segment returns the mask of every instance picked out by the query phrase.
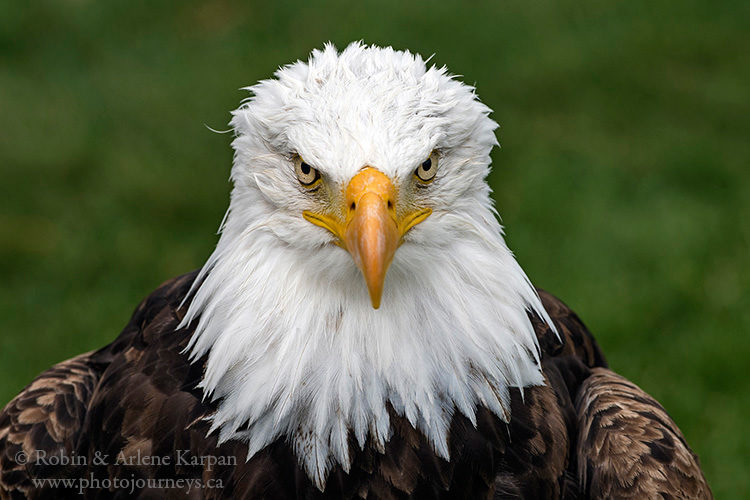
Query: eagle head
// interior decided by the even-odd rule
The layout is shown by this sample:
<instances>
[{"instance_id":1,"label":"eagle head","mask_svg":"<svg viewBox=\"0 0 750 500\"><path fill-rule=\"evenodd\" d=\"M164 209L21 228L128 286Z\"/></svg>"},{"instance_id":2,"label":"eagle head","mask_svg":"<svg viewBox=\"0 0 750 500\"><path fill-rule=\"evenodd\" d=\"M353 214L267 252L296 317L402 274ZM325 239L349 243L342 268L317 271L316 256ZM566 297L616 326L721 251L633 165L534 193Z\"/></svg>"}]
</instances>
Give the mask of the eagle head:
<instances>
[{"instance_id":1,"label":"eagle head","mask_svg":"<svg viewBox=\"0 0 750 500\"><path fill-rule=\"evenodd\" d=\"M331 44L312 54L309 60L280 68L275 77L248 88L254 94L234 114L232 125L239 136L233 143L236 155L232 176L237 189L232 209L239 211L262 211L274 219L268 227L285 243L299 250L314 264L322 265L321 250L338 256L335 266L348 267L355 265L362 273L372 307L380 307L387 271L400 247L421 246L419 267L433 262L430 254L438 253L464 232L455 228L462 218L480 223L492 207L484 179L489 171L489 153L496 141L493 131L498 125L488 117L490 109L476 99L473 89L449 75L446 68L427 67L421 56L389 48L367 47L356 42L339 54Z\"/></svg>"},{"instance_id":2,"label":"eagle head","mask_svg":"<svg viewBox=\"0 0 750 500\"><path fill-rule=\"evenodd\" d=\"M447 457L447 429L456 410L473 421L478 403L509 419L508 387L542 384L538 348L528 311L547 319L535 291L505 244L486 181L497 126L470 86L411 52L353 43L340 53L331 44L312 52L308 60L281 67L272 78L247 88L252 94L233 114L231 125L235 133L231 200L217 246L194 284L183 326L195 325L187 350L193 361L206 360L201 388L218 406L211 418L221 440L247 440L250 456L281 435L292 442L301 464L321 488L333 462L348 470L350 436L361 446L383 447L390 437L389 406L425 434L439 455Z\"/></svg>"}]
</instances>

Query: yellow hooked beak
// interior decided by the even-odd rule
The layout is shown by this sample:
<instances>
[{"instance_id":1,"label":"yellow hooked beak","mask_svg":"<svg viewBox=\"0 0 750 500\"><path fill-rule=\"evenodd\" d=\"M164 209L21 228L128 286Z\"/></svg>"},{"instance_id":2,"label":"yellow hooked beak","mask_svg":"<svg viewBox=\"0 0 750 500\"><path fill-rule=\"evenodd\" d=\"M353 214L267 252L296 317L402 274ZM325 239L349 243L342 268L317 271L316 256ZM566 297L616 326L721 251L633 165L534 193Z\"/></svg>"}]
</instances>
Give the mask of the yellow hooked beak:
<instances>
[{"instance_id":1,"label":"yellow hooked beak","mask_svg":"<svg viewBox=\"0 0 750 500\"><path fill-rule=\"evenodd\" d=\"M365 279L373 308L377 309L380 305L386 272L405 233L410 229L427 218L432 213L430 208L419 209L407 214L397 214L397 194L394 185L386 175L373 167L366 167L353 177L344 191L344 206L340 213L345 215L345 220L329 215L304 211L303 216L312 223L329 230L337 237L337 244L348 250Z\"/></svg>"}]
</instances>

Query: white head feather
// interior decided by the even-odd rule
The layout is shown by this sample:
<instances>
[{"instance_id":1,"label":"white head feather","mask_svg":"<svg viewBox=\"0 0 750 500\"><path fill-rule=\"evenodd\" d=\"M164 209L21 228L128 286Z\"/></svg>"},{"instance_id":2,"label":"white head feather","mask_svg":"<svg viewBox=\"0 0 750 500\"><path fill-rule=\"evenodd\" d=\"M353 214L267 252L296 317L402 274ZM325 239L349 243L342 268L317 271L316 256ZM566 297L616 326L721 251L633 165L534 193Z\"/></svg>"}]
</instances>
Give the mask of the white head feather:
<instances>
[{"instance_id":1,"label":"white head feather","mask_svg":"<svg viewBox=\"0 0 750 500\"><path fill-rule=\"evenodd\" d=\"M497 124L488 117L491 110L477 99L472 88L451 77L445 68L428 67L418 54L353 43L340 53L331 45L277 71L275 77L248 88L254 94L233 113L235 157L231 175L234 187L218 245L200 273L183 325L199 321L188 348L192 360L209 355L201 386L207 396L220 402L212 420L221 440L240 439L249 443L249 457L281 436L289 440L307 474L323 489L330 466L337 462L347 471L351 463L347 439L350 431L361 447L368 441L381 449L390 438L388 403L422 432L440 456L448 459L448 429L455 411L474 421L477 404L485 406L506 422L510 417L509 388L542 384L537 341L526 312L531 310L551 324L531 284L505 244L486 182ZM406 190L415 169L435 149L441 157L435 182L415 195L433 214L406 234L388 272L380 309L373 309L363 277L346 251L332 244L333 235L303 219L301 211L319 209L321 201L299 185L290 157L296 152L322 173L328 186L343 187L364 166L373 166L388 176L398 188Z\"/></svg>"}]
</instances>

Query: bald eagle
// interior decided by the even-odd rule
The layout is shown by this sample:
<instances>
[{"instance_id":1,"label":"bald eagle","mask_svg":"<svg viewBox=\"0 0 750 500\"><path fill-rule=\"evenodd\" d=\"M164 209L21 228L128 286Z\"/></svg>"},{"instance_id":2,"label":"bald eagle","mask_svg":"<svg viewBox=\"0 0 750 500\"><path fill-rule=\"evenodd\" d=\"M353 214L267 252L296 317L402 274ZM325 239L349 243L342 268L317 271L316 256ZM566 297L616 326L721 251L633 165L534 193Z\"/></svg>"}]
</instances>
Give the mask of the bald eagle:
<instances>
[{"instance_id":1,"label":"bald eagle","mask_svg":"<svg viewBox=\"0 0 750 500\"><path fill-rule=\"evenodd\" d=\"M471 88L414 53L354 43L340 53L331 45L275 72L275 77L247 88L252 94L233 114L233 190L217 247L201 270L167 281L141 303L123 331L110 345L59 363L36 378L0 413L0 495L4 498L80 495L91 497L320 498L710 498L710 489L683 435L659 403L629 381L611 371L592 335L570 309L550 294L534 288L505 243L486 181L497 126Z\"/></svg>"}]
</instances>

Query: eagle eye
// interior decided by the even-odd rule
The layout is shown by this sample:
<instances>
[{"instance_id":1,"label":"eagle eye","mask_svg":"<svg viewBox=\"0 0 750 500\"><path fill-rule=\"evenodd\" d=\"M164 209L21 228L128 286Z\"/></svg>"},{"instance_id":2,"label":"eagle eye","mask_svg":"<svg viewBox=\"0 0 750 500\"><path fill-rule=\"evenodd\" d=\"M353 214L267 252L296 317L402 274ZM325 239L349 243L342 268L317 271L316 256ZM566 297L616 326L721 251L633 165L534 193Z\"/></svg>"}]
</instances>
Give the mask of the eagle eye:
<instances>
[{"instance_id":1,"label":"eagle eye","mask_svg":"<svg viewBox=\"0 0 750 500\"><path fill-rule=\"evenodd\" d=\"M313 187L320 179L320 175L319 171L303 161L301 157L298 156L294 158L295 172L298 180L304 187Z\"/></svg>"},{"instance_id":2,"label":"eagle eye","mask_svg":"<svg viewBox=\"0 0 750 500\"><path fill-rule=\"evenodd\" d=\"M418 179L419 180L424 183L428 183L432 181L436 175L437 169L437 155L433 152L428 158L419 165L415 171L415 174Z\"/></svg>"}]
</instances>

